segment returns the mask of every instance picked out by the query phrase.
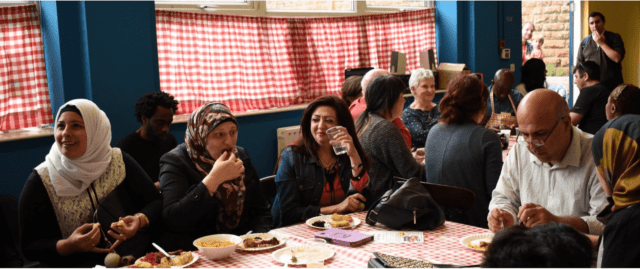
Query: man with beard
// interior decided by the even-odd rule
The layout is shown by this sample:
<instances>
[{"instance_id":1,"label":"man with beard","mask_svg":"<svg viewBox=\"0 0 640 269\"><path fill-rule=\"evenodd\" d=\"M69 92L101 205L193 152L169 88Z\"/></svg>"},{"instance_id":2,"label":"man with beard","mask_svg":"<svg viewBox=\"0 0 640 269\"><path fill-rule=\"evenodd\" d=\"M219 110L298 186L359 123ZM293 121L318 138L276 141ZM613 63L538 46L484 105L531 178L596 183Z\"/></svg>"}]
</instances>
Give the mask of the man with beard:
<instances>
[{"instance_id":1,"label":"man with beard","mask_svg":"<svg viewBox=\"0 0 640 269\"><path fill-rule=\"evenodd\" d=\"M626 53L623 41L620 34L605 30L605 18L603 14L599 12L593 12L589 14L588 21L592 34L583 39L580 46L577 59L578 65L587 61L593 61L600 66L600 83L604 85L611 91L620 84L623 83L622 68L621 63Z\"/></svg>"},{"instance_id":2,"label":"man with beard","mask_svg":"<svg viewBox=\"0 0 640 269\"><path fill-rule=\"evenodd\" d=\"M142 123L139 129L127 135L118 142L116 146L127 153L136 160L154 182L155 186L159 189L159 162L162 155L176 147L177 143L175 136L169 132L169 128L173 120L173 116L177 108L178 103L173 96L161 91L154 91L146 94L139 98L135 105L135 114L138 121Z\"/></svg>"}]
</instances>

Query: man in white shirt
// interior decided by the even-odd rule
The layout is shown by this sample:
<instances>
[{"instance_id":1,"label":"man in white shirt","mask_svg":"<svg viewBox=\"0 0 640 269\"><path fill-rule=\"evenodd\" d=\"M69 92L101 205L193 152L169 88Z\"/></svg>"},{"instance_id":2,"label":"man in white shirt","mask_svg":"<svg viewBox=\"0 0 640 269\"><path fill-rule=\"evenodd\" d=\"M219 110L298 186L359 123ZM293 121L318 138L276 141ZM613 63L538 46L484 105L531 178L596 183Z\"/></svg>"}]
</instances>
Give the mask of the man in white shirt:
<instances>
[{"instance_id":1,"label":"man in white shirt","mask_svg":"<svg viewBox=\"0 0 640 269\"><path fill-rule=\"evenodd\" d=\"M520 131L519 141L511 150L503 166L499 180L492 194L492 199L489 206L489 227L494 233L521 221L523 225L529 227L550 222L560 222L568 224L584 233L598 235L602 232L604 225L596 220L596 215L606 200L606 196L599 183L591 151L592 135L584 132L572 126L567 104L556 92L545 89L538 89L528 94L521 102L517 110L517 119Z\"/></svg>"}]
</instances>

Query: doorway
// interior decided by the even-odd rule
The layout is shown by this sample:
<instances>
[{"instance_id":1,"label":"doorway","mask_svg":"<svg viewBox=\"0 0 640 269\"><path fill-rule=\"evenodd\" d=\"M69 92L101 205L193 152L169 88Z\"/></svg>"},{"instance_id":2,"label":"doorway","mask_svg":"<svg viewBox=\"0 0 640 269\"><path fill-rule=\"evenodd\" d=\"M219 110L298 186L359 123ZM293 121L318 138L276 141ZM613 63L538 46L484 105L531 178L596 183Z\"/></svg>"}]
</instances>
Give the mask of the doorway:
<instances>
[{"instance_id":1,"label":"doorway","mask_svg":"<svg viewBox=\"0 0 640 269\"><path fill-rule=\"evenodd\" d=\"M523 25L528 22L533 23L534 27L532 38L529 42L538 41L542 41L541 50L543 55L542 59L545 63L547 72L546 82L548 88L557 92L568 102L569 106L573 106L573 81L571 72L573 49L573 28L571 7L574 6L573 1L565 0L563 1L522 1L522 21Z\"/></svg>"}]
</instances>

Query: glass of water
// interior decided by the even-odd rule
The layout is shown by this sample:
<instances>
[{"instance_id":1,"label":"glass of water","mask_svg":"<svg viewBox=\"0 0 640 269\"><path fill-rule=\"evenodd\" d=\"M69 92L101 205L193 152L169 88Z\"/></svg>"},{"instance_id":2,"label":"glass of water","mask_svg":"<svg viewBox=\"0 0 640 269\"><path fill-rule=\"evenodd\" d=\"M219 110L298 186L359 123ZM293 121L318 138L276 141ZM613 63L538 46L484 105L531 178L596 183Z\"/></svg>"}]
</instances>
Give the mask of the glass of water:
<instances>
[{"instance_id":1,"label":"glass of water","mask_svg":"<svg viewBox=\"0 0 640 269\"><path fill-rule=\"evenodd\" d=\"M336 155L339 155L344 154L347 152L346 145L343 144L345 143L340 142L340 143L336 145L332 145L334 151ZM330 140L336 140L335 136L339 133L343 132L341 131L343 130L336 128L340 126L334 126L326 131L327 135L329 136Z\"/></svg>"}]
</instances>

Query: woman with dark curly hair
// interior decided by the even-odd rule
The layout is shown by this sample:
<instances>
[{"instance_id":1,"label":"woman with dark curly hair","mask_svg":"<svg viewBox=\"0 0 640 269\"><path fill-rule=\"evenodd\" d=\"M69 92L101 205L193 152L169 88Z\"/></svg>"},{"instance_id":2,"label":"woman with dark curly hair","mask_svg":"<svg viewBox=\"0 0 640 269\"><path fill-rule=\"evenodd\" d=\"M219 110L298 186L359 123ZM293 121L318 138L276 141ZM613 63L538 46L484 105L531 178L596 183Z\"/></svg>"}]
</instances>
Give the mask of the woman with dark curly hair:
<instances>
[{"instance_id":1,"label":"woman with dark curly hair","mask_svg":"<svg viewBox=\"0 0 640 269\"><path fill-rule=\"evenodd\" d=\"M521 72L521 83L514 88L524 96L529 92L541 88L545 88L546 74L546 67L545 62L541 60L536 58L532 58L525 63L522 67Z\"/></svg>"},{"instance_id":2,"label":"woman with dark curly hair","mask_svg":"<svg viewBox=\"0 0 640 269\"><path fill-rule=\"evenodd\" d=\"M319 215L337 213L342 214L354 212L364 209L363 204L366 200L361 193L348 194L350 184L360 193L369 180L366 174L368 167L367 159L358 139L350 112L343 101L335 96L324 96L316 99L305 109L300 125L301 131L301 137L292 146L285 148L281 154L281 159L276 177L277 194L273 205L272 212L275 227L297 223ZM346 147L346 153L337 155L331 146L340 143ZM327 134L327 130L333 127L340 131L332 142Z\"/></svg>"},{"instance_id":3,"label":"woman with dark curly hair","mask_svg":"<svg viewBox=\"0 0 640 269\"><path fill-rule=\"evenodd\" d=\"M460 187L472 190L476 195L476 201L472 209L467 212L460 212L448 209L450 216L449 220L485 228L488 227L487 217L491 194L497 183L502 164L502 155L500 139L496 133L479 125L483 118L487 104L488 92L486 85L475 77L467 74L461 74L452 80L448 85L446 93L440 103L442 115L439 123L432 128L427 139L425 149L425 161L427 168L426 178L427 182Z\"/></svg>"},{"instance_id":4,"label":"woman with dark curly hair","mask_svg":"<svg viewBox=\"0 0 640 269\"><path fill-rule=\"evenodd\" d=\"M636 86L629 84L622 84L617 87L610 93L608 101L605 107L607 120L611 120L623 115L630 114L635 114L640 115L640 106L637 105L640 103L640 89Z\"/></svg>"}]
</instances>

